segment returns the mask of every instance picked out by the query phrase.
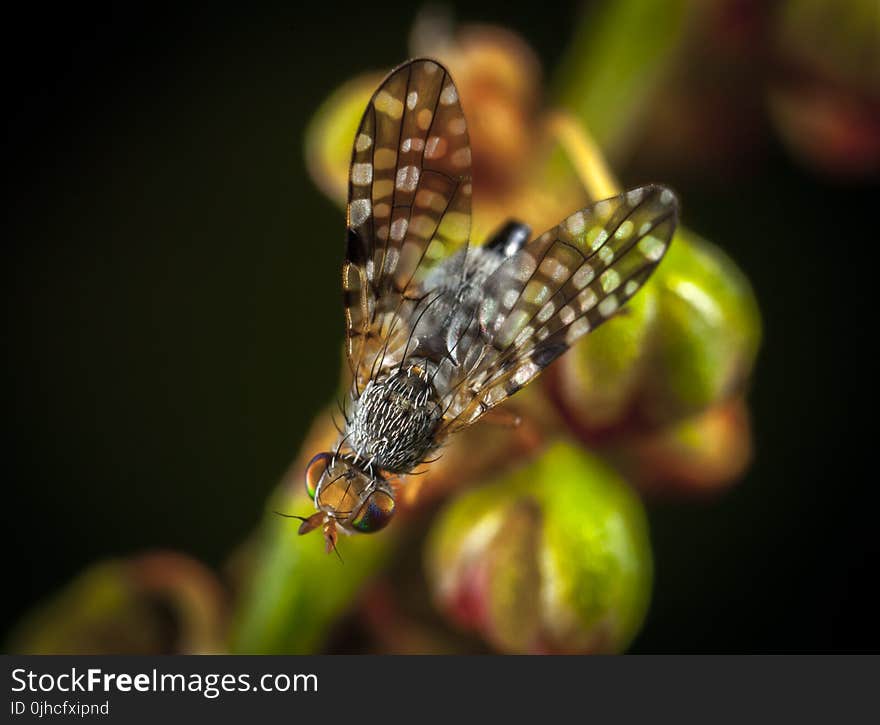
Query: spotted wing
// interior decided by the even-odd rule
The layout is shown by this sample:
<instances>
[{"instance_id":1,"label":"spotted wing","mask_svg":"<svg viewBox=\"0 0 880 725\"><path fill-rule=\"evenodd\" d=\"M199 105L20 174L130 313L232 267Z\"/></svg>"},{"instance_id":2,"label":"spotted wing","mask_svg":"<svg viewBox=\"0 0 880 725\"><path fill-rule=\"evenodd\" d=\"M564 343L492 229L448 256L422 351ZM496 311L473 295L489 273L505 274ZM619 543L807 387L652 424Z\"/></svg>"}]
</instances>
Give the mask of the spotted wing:
<instances>
[{"instance_id":1,"label":"spotted wing","mask_svg":"<svg viewBox=\"0 0 880 725\"><path fill-rule=\"evenodd\" d=\"M599 202L572 215L531 242L500 265L487 281L485 295L474 323L482 340L481 354L462 369L459 380L446 396L444 430L448 433L473 423L485 412L519 390L577 340L606 321L640 289L665 254L677 222L677 199L668 188L647 185Z\"/></svg>"},{"instance_id":2,"label":"spotted wing","mask_svg":"<svg viewBox=\"0 0 880 725\"><path fill-rule=\"evenodd\" d=\"M350 171L346 254L342 272L347 333L347 354L358 391L376 371L401 361L424 281L434 264L467 243L470 231L471 153L466 124L455 87L446 69L431 59L416 59L405 63L390 73L372 96L355 137Z\"/></svg>"}]
</instances>

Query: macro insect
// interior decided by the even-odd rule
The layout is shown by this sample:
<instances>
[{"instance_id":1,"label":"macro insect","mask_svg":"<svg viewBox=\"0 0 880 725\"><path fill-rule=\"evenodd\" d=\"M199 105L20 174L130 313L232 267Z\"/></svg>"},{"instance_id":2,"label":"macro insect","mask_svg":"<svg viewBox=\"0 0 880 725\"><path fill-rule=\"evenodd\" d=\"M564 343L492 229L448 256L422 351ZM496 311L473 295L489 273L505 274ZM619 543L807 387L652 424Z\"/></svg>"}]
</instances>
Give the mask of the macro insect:
<instances>
[{"instance_id":1,"label":"macro insect","mask_svg":"<svg viewBox=\"0 0 880 725\"><path fill-rule=\"evenodd\" d=\"M469 246L472 186L470 138L456 87L445 67L431 59L413 59L393 70L372 95L355 136L350 168L345 255L342 272L347 358L352 374L352 389L336 449L317 454L306 467L305 484L317 512L301 520L300 535L321 527L329 551L335 550L338 533L379 532L396 512L394 483L431 459L450 436L472 424L523 387L580 338L609 319L640 289L665 254L676 226L678 202L670 189L656 185L639 187L581 209L533 240L528 226L510 221L481 246Z\"/></svg>"}]
</instances>

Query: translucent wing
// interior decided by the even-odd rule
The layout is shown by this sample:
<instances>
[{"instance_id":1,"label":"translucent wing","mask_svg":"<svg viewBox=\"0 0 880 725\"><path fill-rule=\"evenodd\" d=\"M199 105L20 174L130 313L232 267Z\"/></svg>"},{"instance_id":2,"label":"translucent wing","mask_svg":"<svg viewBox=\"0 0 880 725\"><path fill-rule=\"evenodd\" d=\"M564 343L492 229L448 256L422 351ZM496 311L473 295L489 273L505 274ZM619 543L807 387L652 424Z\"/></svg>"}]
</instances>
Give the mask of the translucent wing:
<instances>
[{"instance_id":1,"label":"translucent wing","mask_svg":"<svg viewBox=\"0 0 880 725\"><path fill-rule=\"evenodd\" d=\"M455 87L446 69L432 60L416 59L399 66L387 76L370 100L355 137L350 172L346 254L342 272L347 333L347 353L358 391L378 369L398 363L404 353L417 305L426 292L420 288L433 265L467 243L470 231L471 153L466 124Z\"/></svg>"},{"instance_id":2,"label":"translucent wing","mask_svg":"<svg viewBox=\"0 0 880 725\"><path fill-rule=\"evenodd\" d=\"M657 185L637 188L580 210L532 241L500 265L485 284L485 294L471 332L482 340L481 353L460 370L459 378L445 398L445 434L474 423L486 411L519 390L577 340L606 321L640 289L665 254L677 222L677 200L672 191Z\"/></svg>"}]
</instances>

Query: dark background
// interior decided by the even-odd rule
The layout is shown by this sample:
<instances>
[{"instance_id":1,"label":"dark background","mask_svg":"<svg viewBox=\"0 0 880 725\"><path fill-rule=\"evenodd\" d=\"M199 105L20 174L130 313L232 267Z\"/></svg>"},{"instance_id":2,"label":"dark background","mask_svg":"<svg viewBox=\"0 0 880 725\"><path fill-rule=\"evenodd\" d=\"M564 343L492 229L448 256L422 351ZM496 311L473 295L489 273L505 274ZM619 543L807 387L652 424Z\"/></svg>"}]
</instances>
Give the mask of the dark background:
<instances>
[{"instance_id":1,"label":"dark background","mask_svg":"<svg viewBox=\"0 0 880 725\"><path fill-rule=\"evenodd\" d=\"M342 324L334 267L341 261L343 215L315 189L305 172L301 148L305 123L330 90L362 70L388 68L405 58L413 9L331 3L231 9L186 9L130 3L123 9L19 10L4 19L4 94L7 106L4 288L7 294L5 552L2 630L93 560L154 547L180 548L215 566L257 523L270 490L295 453L312 415L334 392ZM754 284L766 325L751 398L757 459L742 483L710 502L649 503L657 584L648 620L633 651L880 650L875 580L878 560L876 473L868 467L874 374L868 356L877 320L865 324L879 222L876 187L827 181L805 171L775 141L750 177L707 183L669 176L686 203L685 222L732 254ZM453 3L458 19L498 22L522 33L551 70L560 57L578 11L575 6L528 2Z\"/></svg>"}]
</instances>

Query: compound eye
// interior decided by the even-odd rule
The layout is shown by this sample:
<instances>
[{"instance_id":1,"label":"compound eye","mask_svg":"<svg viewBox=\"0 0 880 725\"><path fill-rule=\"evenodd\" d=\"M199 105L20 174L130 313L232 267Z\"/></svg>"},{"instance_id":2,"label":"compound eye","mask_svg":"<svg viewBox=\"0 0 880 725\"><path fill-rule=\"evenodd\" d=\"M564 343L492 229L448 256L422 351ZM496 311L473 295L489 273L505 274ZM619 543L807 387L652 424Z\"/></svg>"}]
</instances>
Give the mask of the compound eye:
<instances>
[{"instance_id":1,"label":"compound eye","mask_svg":"<svg viewBox=\"0 0 880 725\"><path fill-rule=\"evenodd\" d=\"M305 485L306 491L310 498L314 500L318 487L319 483L330 467L332 460L332 455L329 453L319 453L313 457L306 467L305 478Z\"/></svg>"},{"instance_id":2,"label":"compound eye","mask_svg":"<svg viewBox=\"0 0 880 725\"><path fill-rule=\"evenodd\" d=\"M372 493L351 522L351 527L363 533L374 533L384 528L392 518L395 508L395 501L388 492L378 490Z\"/></svg>"}]
</instances>

